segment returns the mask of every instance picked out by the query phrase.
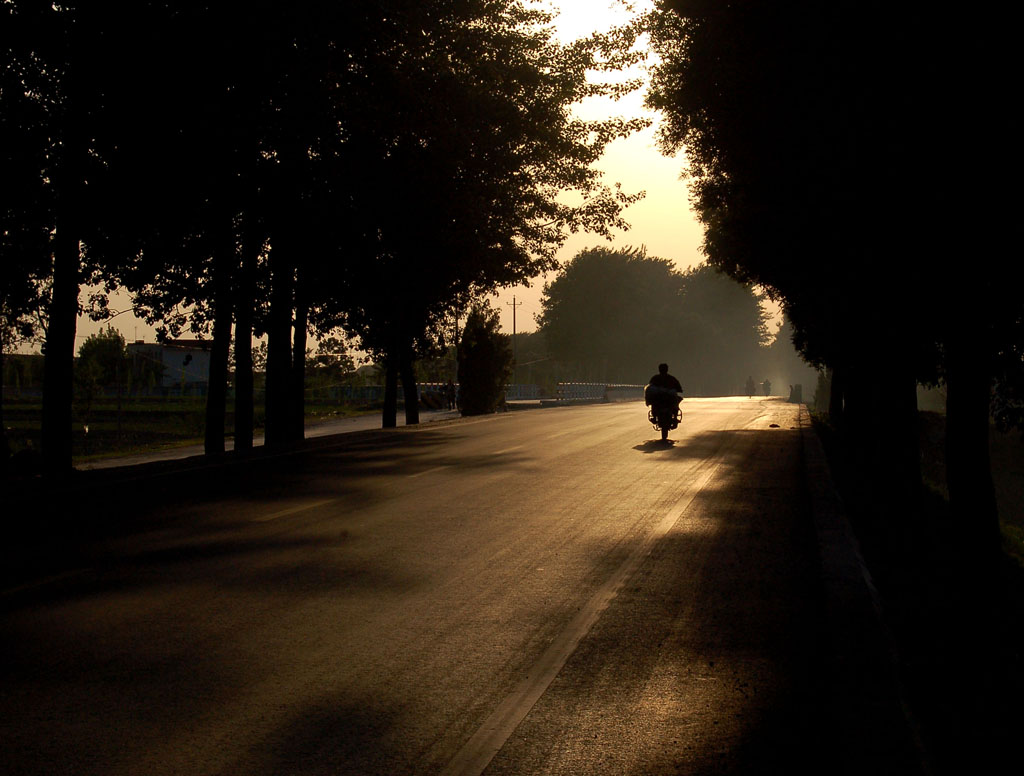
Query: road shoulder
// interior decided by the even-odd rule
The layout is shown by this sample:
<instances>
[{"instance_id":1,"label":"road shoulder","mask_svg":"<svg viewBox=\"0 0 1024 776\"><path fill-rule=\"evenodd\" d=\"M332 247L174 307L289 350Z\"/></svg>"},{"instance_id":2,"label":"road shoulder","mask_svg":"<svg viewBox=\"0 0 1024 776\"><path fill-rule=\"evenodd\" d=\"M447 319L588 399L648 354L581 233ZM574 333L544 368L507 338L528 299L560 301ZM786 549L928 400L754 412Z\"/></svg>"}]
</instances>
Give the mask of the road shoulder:
<instances>
[{"instance_id":1,"label":"road shoulder","mask_svg":"<svg viewBox=\"0 0 1024 776\"><path fill-rule=\"evenodd\" d=\"M822 638L823 695L834 759L824 771L836 774L928 774L923 748L899 679L894 641L883 622L879 598L832 479L825 454L806 407L801 406L800 421L805 477L818 545L823 609Z\"/></svg>"}]
</instances>

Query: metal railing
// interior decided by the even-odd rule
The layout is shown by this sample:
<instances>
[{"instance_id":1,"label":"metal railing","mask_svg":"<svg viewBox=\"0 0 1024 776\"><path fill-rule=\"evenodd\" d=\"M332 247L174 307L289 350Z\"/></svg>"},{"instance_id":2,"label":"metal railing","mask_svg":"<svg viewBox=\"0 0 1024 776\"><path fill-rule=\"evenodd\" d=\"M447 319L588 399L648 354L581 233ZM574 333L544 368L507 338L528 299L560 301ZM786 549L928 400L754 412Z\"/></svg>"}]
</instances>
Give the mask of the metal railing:
<instances>
[{"instance_id":1,"label":"metal railing","mask_svg":"<svg viewBox=\"0 0 1024 776\"><path fill-rule=\"evenodd\" d=\"M628 384L588 383L565 382L557 384L557 401L562 402L609 401L630 401L643 399L644 386Z\"/></svg>"}]
</instances>

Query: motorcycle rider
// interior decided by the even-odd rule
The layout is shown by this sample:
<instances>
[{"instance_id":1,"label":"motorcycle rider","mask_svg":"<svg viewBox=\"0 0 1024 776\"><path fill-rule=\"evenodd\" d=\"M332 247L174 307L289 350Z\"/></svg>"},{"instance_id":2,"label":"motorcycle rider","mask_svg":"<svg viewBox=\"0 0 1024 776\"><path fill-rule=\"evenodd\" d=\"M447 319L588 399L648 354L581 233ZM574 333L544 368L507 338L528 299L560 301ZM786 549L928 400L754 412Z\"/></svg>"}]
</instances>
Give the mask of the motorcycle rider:
<instances>
[{"instance_id":1,"label":"motorcycle rider","mask_svg":"<svg viewBox=\"0 0 1024 776\"><path fill-rule=\"evenodd\" d=\"M682 393L683 389L678 379L668 373L668 366L665 362L658 365L659 372L650 378L649 385Z\"/></svg>"},{"instance_id":2,"label":"motorcycle rider","mask_svg":"<svg viewBox=\"0 0 1024 776\"><path fill-rule=\"evenodd\" d=\"M682 396L682 387L677 378L669 374L667 364L663 363L658 366L659 372L651 378L645 392L645 403L650 407L649 420L655 425L660 428L662 441L667 440L669 430L676 428L678 424L678 409Z\"/></svg>"}]
</instances>

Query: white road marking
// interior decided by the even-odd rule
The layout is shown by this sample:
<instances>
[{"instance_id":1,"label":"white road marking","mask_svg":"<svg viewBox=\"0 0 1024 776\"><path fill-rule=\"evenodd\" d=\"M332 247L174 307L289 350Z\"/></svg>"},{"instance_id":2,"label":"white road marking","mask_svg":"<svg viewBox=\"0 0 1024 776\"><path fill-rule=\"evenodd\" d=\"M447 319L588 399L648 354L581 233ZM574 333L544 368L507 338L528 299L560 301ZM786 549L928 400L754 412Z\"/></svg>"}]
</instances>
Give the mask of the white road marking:
<instances>
[{"instance_id":1,"label":"white road marking","mask_svg":"<svg viewBox=\"0 0 1024 776\"><path fill-rule=\"evenodd\" d=\"M547 689L583 637L588 633L603 612L654 547L674 526L693 500L717 471L720 464L709 465L706 472L699 477L630 555L585 604L529 670L526 676L495 709L442 771L440 776L480 776L514 731Z\"/></svg>"},{"instance_id":2,"label":"white road marking","mask_svg":"<svg viewBox=\"0 0 1024 776\"><path fill-rule=\"evenodd\" d=\"M408 475L408 478L417 478L449 468L450 468L450 465L442 465L440 466L434 467L414 474Z\"/></svg>"},{"instance_id":3,"label":"white road marking","mask_svg":"<svg viewBox=\"0 0 1024 776\"><path fill-rule=\"evenodd\" d=\"M84 576L95 571L91 568L85 568L72 570L53 575L44 579L27 582L0 592L0 598L4 598L39 588L45 587L49 585Z\"/></svg>"},{"instance_id":4,"label":"white road marking","mask_svg":"<svg viewBox=\"0 0 1024 776\"><path fill-rule=\"evenodd\" d=\"M308 503L281 510L272 514L259 517L253 519L254 522L265 522L304 511L316 508L333 502L337 500L332 498Z\"/></svg>"},{"instance_id":5,"label":"white road marking","mask_svg":"<svg viewBox=\"0 0 1024 776\"><path fill-rule=\"evenodd\" d=\"M502 455L519 449L523 447L523 445L516 445L493 452L491 455L496 456Z\"/></svg>"},{"instance_id":6,"label":"white road marking","mask_svg":"<svg viewBox=\"0 0 1024 776\"><path fill-rule=\"evenodd\" d=\"M580 429L575 427L564 431L553 434L548 436L545 441L550 440L556 439L563 436L574 433L581 433Z\"/></svg>"}]
</instances>

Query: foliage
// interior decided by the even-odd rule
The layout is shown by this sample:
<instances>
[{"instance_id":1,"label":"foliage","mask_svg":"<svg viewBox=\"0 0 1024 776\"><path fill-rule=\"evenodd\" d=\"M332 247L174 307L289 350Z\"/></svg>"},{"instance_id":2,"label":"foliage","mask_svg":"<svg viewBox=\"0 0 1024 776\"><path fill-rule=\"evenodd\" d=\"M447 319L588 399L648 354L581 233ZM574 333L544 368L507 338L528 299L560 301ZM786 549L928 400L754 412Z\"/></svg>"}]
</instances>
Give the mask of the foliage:
<instances>
[{"instance_id":1,"label":"foliage","mask_svg":"<svg viewBox=\"0 0 1024 776\"><path fill-rule=\"evenodd\" d=\"M110 325L88 337L79 348L79 362L77 368L89 371L91 377L98 385L107 386L115 385L126 380L129 372L127 368L127 349L124 337Z\"/></svg>"},{"instance_id":2,"label":"foliage","mask_svg":"<svg viewBox=\"0 0 1024 776\"><path fill-rule=\"evenodd\" d=\"M29 38L25 33L33 26L22 9L6 2L0 12L0 44L4 65L0 72L0 180L4 181L0 189L0 347L3 353L12 353L21 344L34 338L45 319L46 283L50 269L48 251L53 214L53 188L39 172L47 168L51 148L46 128L51 109L45 73L33 60L27 45Z\"/></svg>"},{"instance_id":3,"label":"foliage","mask_svg":"<svg viewBox=\"0 0 1024 776\"><path fill-rule=\"evenodd\" d=\"M818 363L853 358L870 343L885 341L896 328L903 356L926 352L930 335L919 325L926 317L934 274L920 271L912 257L932 246L926 224L947 207L936 159L937 84L927 71L935 64L918 14L900 9L881 26L844 2L821 5L760 1L734 6L697 1L660 3L652 28L652 45L660 57L647 102L664 113L658 136L666 152L686 148L689 179L696 209L705 227L705 251L711 263L783 300L804 351ZM873 52L866 62L857 55L865 49ZM871 239L853 238L869 228ZM928 368L909 359L910 369Z\"/></svg>"},{"instance_id":4,"label":"foliage","mask_svg":"<svg viewBox=\"0 0 1024 776\"><path fill-rule=\"evenodd\" d=\"M899 552L907 534L899 528L916 509L921 474L915 399L917 382L942 379L947 387L949 491L965 559L984 570L998 536L986 441L993 378L1009 378L1016 370L997 366L1021 332L1008 322L1021 315L1020 283L1021 263L999 261L1005 249L1001 226L1014 219L1007 199L980 194L997 188L1016 146L1004 93L1012 87L1012 32L990 26L977 15L926 14L908 4L875 9L843 0L828 4L763 0L734 4L700 0L660 0L650 19L652 46L659 57L647 103L664 114L659 140L667 153L686 148L692 200L705 228L704 249L709 261L740 280L757 284L782 303L802 352L816 365L832 368L831 390L842 400L830 402L860 482L861 507L891 529L892 552ZM1001 386L1001 395L1010 401L1009 381ZM978 192L977 196L950 196L953 191Z\"/></svg>"},{"instance_id":5,"label":"foliage","mask_svg":"<svg viewBox=\"0 0 1024 776\"><path fill-rule=\"evenodd\" d=\"M1024 434L1024 309L1018 297L1019 286L1014 284L1004 290L1005 299L999 309L1004 318L1003 325L998 328L999 336L996 341L994 362L995 384L992 396L992 410L998 428L1002 431L1016 429Z\"/></svg>"},{"instance_id":6,"label":"foliage","mask_svg":"<svg viewBox=\"0 0 1024 776\"><path fill-rule=\"evenodd\" d=\"M824 377L824 370L817 370L803 358L794 343L794 329L789 319L784 318L773 342L762 353L762 377L767 376L776 387L775 393L785 395L790 385L801 385L803 398L810 406L817 395L817 401L824 403L823 407L827 409L828 391L819 388Z\"/></svg>"},{"instance_id":7,"label":"foliage","mask_svg":"<svg viewBox=\"0 0 1024 776\"><path fill-rule=\"evenodd\" d=\"M2 45L5 57L0 91L4 190L2 202L4 269L15 268L11 276L43 283L53 270L48 257L60 226L68 232L63 220L74 203L73 231L90 245L117 228L115 215L104 210L98 198L85 194L85 185L101 186L107 172L97 142L109 134L109 87L133 51L124 46L130 35L118 39L114 32L135 20L130 3L106 3L94 8L61 4L44 4L12 0L3 4ZM103 258L82 250L81 280L96 281Z\"/></svg>"},{"instance_id":8,"label":"foliage","mask_svg":"<svg viewBox=\"0 0 1024 776\"><path fill-rule=\"evenodd\" d=\"M552 357L560 361L581 361L594 380L642 384L660 361L677 361L684 349L680 337L683 320L681 301L683 281L669 260L648 256L643 248L592 248L580 251L561 270L554 280L545 285L538 325L546 340Z\"/></svg>"},{"instance_id":9,"label":"foliage","mask_svg":"<svg viewBox=\"0 0 1024 776\"><path fill-rule=\"evenodd\" d=\"M639 120L578 121L570 115L570 105L587 96L619 94L630 85L587 82L586 72L614 69L637 59L629 50L636 30L618 30L563 46L554 39L549 16L519 2L421 3L392 17L392 25L377 33L377 52L357 51L360 70L337 95L353 108L343 111L346 135L334 163L349 176L357 173L363 189L353 204L354 248L363 258L342 266L347 286L359 290L338 316L377 355L416 343L421 353L429 352L443 317L464 306L469 298L521 282L554 267L554 254L569 232L586 229L607 235L612 227L625 227L620 211L638 197L605 186L593 165L608 143L645 125ZM386 286L389 293L365 293ZM443 120L436 110L445 104Z\"/></svg>"},{"instance_id":10,"label":"foliage","mask_svg":"<svg viewBox=\"0 0 1024 776\"><path fill-rule=\"evenodd\" d=\"M418 359L416 363L416 373L418 382L435 383L444 383L455 379L457 349L453 346L448 346L437 355Z\"/></svg>"},{"instance_id":11,"label":"foliage","mask_svg":"<svg viewBox=\"0 0 1024 776\"><path fill-rule=\"evenodd\" d=\"M994 259L986 254L972 272L940 272L938 257L949 256L949 266L994 244L993 235L958 226L974 208L980 223L999 223L992 208L1006 212L1000 202L983 205L948 196L955 179L974 189L976 172L955 171L940 162L952 147L969 147L989 160L978 168L1001 169L1000 132L998 86L1006 51L996 46L981 52L974 40L951 57L943 41L965 39L949 19L907 7L894 8L883 25L852 3L780 3L764 0L729 5L702 0L663 0L650 18L652 48L659 56L646 102L663 114L658 137L666 153L686 149L687 173L696 210L705 228L704 250L710 262L743 281L757 284L783 303L799 349L816 366L856 365L895 380L899 371L923 382L933 382L941 371L945 342L965 329L949 312L957 308L973 327L1006 329L993 311L1021 307L985 278ZM969 128L946 120L953 106L978 111ZM1016 265L999 269L1006 282L1019 277Z\"/></svg>"},{"instance_id":12,"label":"foliage","mask_svg":"<svg viewBox=\"0 0 1024 776\"><path fill-rule=\"evenodd\" d=\"M712 266L703 265L684 273L680 305L685 317L680 334L685 344L681 365L672 367L676 374L685 376L691 393L699 395L726 395L739 394L745 391L745 379L753 371L764 370L768 353L764 347L767 336L765 325L766 317L758 298L753 292Z\"/></svg>"},{"instance_id":13,"label":"foliage","mask_svg":"<svg viewBox=\"0 0 1024 776\"><path fill-rule=\"evenodd\" d=\"M49 389L45 397L47 467L56 470L71 459L61 429L67 426L74 330L82 281L130 289L137 313L166 333L213 331L216 366L211 368L210 405L224 404L221 354L226 352L233 316L240 336L268 333L268 440L272 405L294 400L304 364L306 320L324 335L343 325L374 355L408 364L412 354L433 352L441 319L480 293L523 281L553 266L555 252L571 231L624 229L623 209L639 197L605 184L593 165L609 142L645 126L642 119L575 120L570 106L587 96L618 96L639 86L608 74L637 60L635 24L564 45L554 38L551 17L524 0L377 0L365 3L188 3L181 0L48 5L12 0L3 4L2 45L7 58L0 94L0 133L5 189L2 196L2 328L26 333L33 309L47 302ZM89 300L96 318L110 316L103 294ZM302 413L274 411L274 424ZM248 374L248 347L238 355Z\"/></svg>"},{"instance_id":14,"label":"foliage","mask_svg":"<svg viewBox=\"0 0 1024 776\"><path fill-rule=\"evenodd\" d=\"M125 385L129 372L127 363L125 339L110 326L88 337L79 348L79 357L73 373L74 389L73 410L79 421L87 424L90 419L93 407L103 388L116 385L119 390Z\"/></svg>"},{"instance_id":15,"label":"foliage","mask_svg":"<svg viewBox=\"0 0 1024 776\"><path fill-rule=\"evenodd\" d=\"M343 340L335 337L329 337L320 341L316 352L312 357L304 383L307 388L320 389L328 389L345 384L353 384L356 378L356 362Z\"/></svg>"},{"instance_id":16,"label":"foliage","mask_svg":"<svg viewBox=\"0 0 1024 776\"><path fill-rule=\"evenodd\" d=\"M744 377L760 363L765 336L764 315L755 294L707 265L681 275L668 260L647 256L645 249L621 249L593 248L580 251L545 288L538 324L554 360L581 363L582 379L643 384L661 362L667 362L691 392L701 395L740 393Z\"/></svg>"},{"instance_id":17,"label":"foliage","mask_svg":"<svg viewBox=\"0 0 1024 776\"><path fill-rule=\"evenodd\" d=\"M338 337L326 337L319 341L314 362L319 366L331 369L339 374L347 374L354 373L357 365L344 340Z\"/></svg>"},{"instance_id":18,"label":"foliage","mask_svg":"<svg viewBox=\"0 0 1024 776\"><path fill-rule=\"evenodd\" d=\"M512 372L512 352L507 335L500 334L500 315L486 302L475 304L470 310L462 337L458 345L459 357L458 380L461 393L461 410L463 415L479 415L495 411L503 399L505 386Z\"/></svg>"},{"instance_id":19,"label":"foliage","mask_svg":"<svg viewBox=\"0 0 1024 776\"><path fill-rule=\"evenodd\" d=\"M246 22L239 25L235 3L204 7L193 4L146 2L134 8L133 25L105 32L112 43L131 56L133 67L113 74L106 82L106 120L99 141L108 172L97 192L108 210L120 214L119 228L99 242L105 261L104 281L109 289L125 284L133 293L136 313L158 329L160 336L177 336L186 328L195 333L208 332L214 317L214 299L218 281L229 281L235 269L240 213L257 205L256 185L261 168L260 139L266 127L257 114L262 98L253 80L267 74L253 64L272 20L267 19L268 3L247 8ZM96 317L105 315L103 298L96 298ZM264 48L268 64L276 52ZM216 273L215 256L225 265ZM186 41L189 56L181 56Z\"/></svg>"}]
</instances>

